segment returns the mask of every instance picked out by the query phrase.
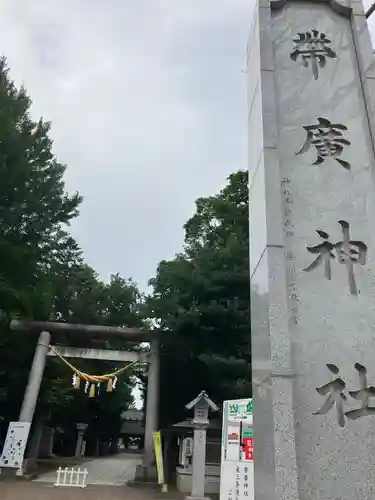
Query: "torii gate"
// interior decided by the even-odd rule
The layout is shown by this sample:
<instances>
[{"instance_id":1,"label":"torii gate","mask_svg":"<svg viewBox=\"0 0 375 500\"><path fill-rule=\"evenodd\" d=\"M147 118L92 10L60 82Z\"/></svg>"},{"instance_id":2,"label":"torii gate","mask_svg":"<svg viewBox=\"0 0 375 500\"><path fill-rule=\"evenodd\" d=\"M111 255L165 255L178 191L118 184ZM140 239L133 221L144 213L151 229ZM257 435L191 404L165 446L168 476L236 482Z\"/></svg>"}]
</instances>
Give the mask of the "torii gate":
<instances>
[{"instance_id":1,"label":"torii gate","mask_svg":"<svg viewBox=\"0 0 375 500\"><path fill-rule=\"evenodd\" d=\"M56 356L56 352L65 357L117 361L139 361L149 363L145 423L144 449L142 471L136 476L147 477L147 471L154 459L153 442L153 432L157 431L158 423L159 379L159 340L156 332L142 330L135 328L73 324L54 322L12 320L10 326L12 330L40 333L25 392L19 418L19 422L32 422L45 366L47 356ZM124 339L150 343L150 353L144 353L99 349L89 349L69 347L54 346L54 352L51 348L51 335L59 333L86 335L91 337L101 337L107 338L120 337Z\"/></svg>"}]
</instances>

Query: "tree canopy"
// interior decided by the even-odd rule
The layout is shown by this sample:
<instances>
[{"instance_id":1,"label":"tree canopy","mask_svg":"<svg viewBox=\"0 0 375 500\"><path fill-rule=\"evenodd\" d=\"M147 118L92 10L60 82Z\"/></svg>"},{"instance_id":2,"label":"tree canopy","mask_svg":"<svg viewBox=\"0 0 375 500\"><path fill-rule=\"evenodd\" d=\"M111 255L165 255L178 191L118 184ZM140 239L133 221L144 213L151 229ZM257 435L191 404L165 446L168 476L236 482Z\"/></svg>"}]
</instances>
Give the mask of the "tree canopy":
<instances>
[{"instance_id":1,"label":"tree canopy","mask_svg":"<svg viewBox=\"0 0 375 500\"><path fill-rule=\"evenodd\" d=\"M150 282L154 291L148 299L150 315L156 318L160 330L171 330L180 341L180 346L164 346L163 353L161 388L161 419L167 423L172 419L182 418L184 405L202 389L206 389L220 404L223 399L251 395L250 378L250 340L249 277L248 182L247 172L239 171L229 176L227 185L219 194L196 200L196 212L185 224L185 243L183 252L170 261L163 261L159 264L156 276ZM175 408L175 415L170 412L170 408ZM168 409L168 415L164 414L163 408Z\"/></svg>"},{"instance_id":2,"label":"tree canopy","mask_svg":"<svg viewBox=\"0 0 375 500\"><path fill-rule=\"evenodd\" d=\"M36 122L31 119L29 111L31 102L23 88L17 90L14 84L9 78L5 59L0 60L0 242L1 279L0 284L0 302L4 311L20 310L31 315L35 294L40 289L41 276L49 264L52 255L63 242L64 234L61 230L62 224L68 224L70 220L78 215L78 207L82 200L78 193L71 195L66 192L63 177L66 167L57 161L52 152L52 141L49 137L50 124L41 119Z\"/></svg>"},{"instance_id":3,"label":"tree canopy","mask_svg":"<svg viewBox=\"0 0 375 500\"><path fill-rule=\"evenodd\" d=\"M0 324L0 399L1 415L6 421L17 419L36 344L36 336L27 333L9 331L9 319L15 316L32 319L98 324L141 326L142 321L137 308L142 299L136 284L117 275L112 276L109 283L102 282L96 272L86 264L81 250L68 230L69 222L77 216L82 199L78 193L68 194L63 177L67 167L57 160L52 151L53 142L50 137L50 124L42 120L34 121L30 114L31 101L24 88L18 90L10 79L6 62L3 58L0 62ZM134 383L131 374L122 378L116 391L98 399L98 404L89 404L85 395L71 389L71 372L56 359L49 359L42 385L37 411L46 416L56 425L100 415L101 428L113 429L119 426L120 413L133 403L132 390ZM112 364L81 362L79 368L99 373L114 369ZM85 339L85 346L98 345L98 341ZM79 345L81 340L69 339L69 343ZM66 343L68 339L59 338L57 342Z\"/></svg>"},{"instance_id":4,"label":"tree canopy","mask_svg":"<svg viewBox=\"0 0 375 500\"><path fill-rule=\"evenodd\" d=\"M82 199L78 193L68 194L64 181L65 166L59 162L52 152L53 143L50 137L50 124L42 120L34 121L30 113L31 101L24 88L18 90L9 77L6 62L3 58L0 62L0 399L1 415L7 421L17 419L36 343L36 336L27 333L10 331L9 322L12 317L114 326L145 327L151 324L160 331L162 342L160 407L162 427L184 417L184 405L204 388L219 404L225 399L250 395L250 348L248 194L248 177L246 172L239 171L229 176L227 184L218 194L197 199L195 213L185 224L184 250L172 260L160 262L155 277L150 280L152 291L146 298L133 281L114 273L108 282L102 281L96 271L86 263L81 249L69 231L69 222L78 215ZM90 401L82 391L73 391L70 381L72 374L58 359L48 359L37 410L55 426L75 426L76 421L87 421L96 434L115 436L121 426L121 412L133 404L134 374L145 384L146 378L142 368L122 376L117 390ZM79 346L124 349L139 349L138 345L125 341L70 338L59 336L54 342ZM79 360L77 364L79 369L92 373L113 371L113 364Z\"/></svg>"}]
</instances>

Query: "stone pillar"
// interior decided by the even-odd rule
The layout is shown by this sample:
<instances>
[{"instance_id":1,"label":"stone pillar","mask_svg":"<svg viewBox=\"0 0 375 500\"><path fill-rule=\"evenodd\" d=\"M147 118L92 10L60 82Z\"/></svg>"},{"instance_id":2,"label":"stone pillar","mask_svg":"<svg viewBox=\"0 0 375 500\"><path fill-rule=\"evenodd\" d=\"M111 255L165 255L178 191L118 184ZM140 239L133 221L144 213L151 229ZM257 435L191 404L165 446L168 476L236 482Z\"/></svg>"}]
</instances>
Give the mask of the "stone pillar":
<instances>
[{"instance_id":1,"label":"stone pillar","mask_svg":"<svg viewBox=\"0 0 375 500\"><path fill-rule=\"evenodd\" d=\"M194 499L196 500L201 499L205 497L205 476L206 442L206 425L201 425L203 426L194 429L193 459L192 464L192 489L190 499Z\"/></svg>"},{"instance_id":2,"label":"stone pillar","mask_svg":"<svg viewBox=\"0 0 375 500\"><path fill-rule=\"evenodd\" d=\"M41 383L43 375L51 337L49 332L44 331L40 334L29 375L28 383L25 392L19 418L19 422L28 422L32 423L37 402ZM43 424L37 424L34 429L34 436L32 441L32 445L29 450L29 457L25 459L23 464L18 471L18 475L22 476L26 472L33 470L36 464L35 460L38 454L40 441L43 428Z\"/></svg>"},{"instance_id":3,"label":"stone pillar","mask_svg":"<svg viewBox=\"0 0 375 500\"><path fill-rule=\"evenodd\" d=\"M48 435L47 433L48 440L46 444L46 454L47 456L51 456L53 455L54 439L55 429L53 428L47 428Z\"/></svg>"},{"instance_id":4,"label":"stone pillar","mask_svg":"<svg viewBox=\"0 0 375 500\"><path fill-rule=\"evenodd\" d=\"M194 408L194 417L192 422L194 429L193 452L192 475L192 488L191 495L187 497L187 500L204 500L205 496L205 483L206 461L206 430L209 424L208 416L209 410L218 411L218 407L208 396L205 391L202 391L195 399L186 405L186 409L190 410Z\"/></svg>"},{"instance_id":5,"label":"stone pillar","mask_svg":"<svg viewBox=\"0 0 375 500\"><path fill-rule=\"evenodd\" d=\"M44 426L43 425L43 429L39 450L39 457L42 458L51 456L53 454L54 434L54 429L50 427Z\"/></svg>"},{"instance_id":6,"label":"stone pillar","mask_svg":"<svg viewBox=\"0 0 375 500\"><path fill-rule=\"evenodd\" d=\"M76 427L78 432L77 436L77 440L75 453L75 457L81 458L82 454L83 440L85 432L88 426L88 424L84 423L78 423Z\"/></svg>"},{"instance_id":7,"label":"stone pillar","mask_svg":"<svg viewBox=\"0 0 375 500\"><path fill-rule=\"evenodd\" d=\"M19 418L19 421L24 422L32 422L37 401L39 393L40 386L45 368L46 358L49 347L51 337L49 332L44 331L40 334L30 372L27 386L25 392Z\"/></svg>"},{"instance_id":8,"label":"stone pillar","mask_svg":"<svg viewBox=\"0 0 375 500\"><path fill-rule=\"evenodd\" d=\"M154 462L153 437L153 432L157 431L158 423L158 415L159 407L158 409L159 395L159 366L160 362L159 357L159 340L152 340L149 358L148 377L145 425L144 448L143 465L148 466Z\"/></svg>"},{"instance_id":9,"label":"stone pillar","mask_svg":"<svg viewBox=\"0 0 375 500\"><path fill-rule=\"evenodd\" d=\"M373 465L375 405L368 397L374 395L375 377L374 293L375 287L375 164L374 149L375 127L375 63L362 3L358 1L259 0L253 8L248 48L250 256L254 434L255 500L372 499L375 474Z\"/></svg>"}]
</instances>

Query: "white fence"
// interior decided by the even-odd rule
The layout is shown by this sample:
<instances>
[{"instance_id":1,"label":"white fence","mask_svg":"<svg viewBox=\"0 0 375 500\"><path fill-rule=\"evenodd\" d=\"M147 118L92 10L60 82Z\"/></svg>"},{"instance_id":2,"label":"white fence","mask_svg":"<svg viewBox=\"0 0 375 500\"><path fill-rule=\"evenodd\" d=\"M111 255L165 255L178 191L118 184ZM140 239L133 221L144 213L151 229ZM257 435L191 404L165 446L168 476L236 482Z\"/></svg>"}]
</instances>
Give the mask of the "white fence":
<instances>
[{"instance_id":1,"label":"white fence","mask_svg":"<svg viewBox=\"0 0 375 500\"><path fill-rule=\"evenodd\" d=\"M86 488L86 480L88 472L87 469L74 468L74 467L70 468L66 467L65 468L59 467L57 470L57 477L56 482L53 486L66 486Z\"/></svg>"}]
</instances>

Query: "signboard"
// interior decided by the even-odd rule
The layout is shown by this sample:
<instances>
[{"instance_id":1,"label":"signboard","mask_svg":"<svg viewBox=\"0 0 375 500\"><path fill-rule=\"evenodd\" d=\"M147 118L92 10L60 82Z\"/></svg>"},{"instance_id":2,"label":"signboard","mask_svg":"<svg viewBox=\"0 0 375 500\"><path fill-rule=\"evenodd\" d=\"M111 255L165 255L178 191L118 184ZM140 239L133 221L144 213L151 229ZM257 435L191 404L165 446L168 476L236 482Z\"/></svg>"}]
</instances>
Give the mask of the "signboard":
<instances>
[{"instance_id":1,"label":"signboard","mask_svg":"<svg viewBox=\"0 0 375 500\"><path fill-rule=\"evenodd\" d=\"M253 413L252 398L248 399L225 401L223 407L222 447L221 462L220 500L254 500L254 477L253 454Z\"/></svg>"},{"instance_id":2,"label":"signboard","mask_svg":"<svg viewBox=\"0 0 375 500\"><path fill-rule=\"evenodd\" d=\"M244 460L245 459L246 460L253 461L253 437L247 437L243 439Z\"/></svg>"},{"instance_id":3,"label":"signboard","mask_svg":"<svg viewBox=\"0 0 375 500\"><path fill-rule=\"evenodd\" d=\"M160 431L158 431L153 433L153 435L154 449L156 462L158 478L158 484L164 484L164 477L163 460L162 451L161 440L161 436Z\"/></svg>"},{"instance_id":4,"label":"signboard","mask_svg":"<svg viewBox=\"0 0 375 500\"><path fill-rule=\"evenodd\" d=\"M184 467L188 467L186 466L190 465L193 451L193 440L191 437L187 437L182 440L182 446L180 446L180 454L179 463Z\"/></svg>"},{"instance_id":5,"label":"signboard","mask_svg":"<svg viewBox=\"0 0 375 500\"><path fill-rule=\"evenodd\" d=\"M10 422L5 442L0 460L0 467L9 468L15 468L20 469L22 465L25 450L30 429L30 422Z\"/></svg>"}]
</instances>

